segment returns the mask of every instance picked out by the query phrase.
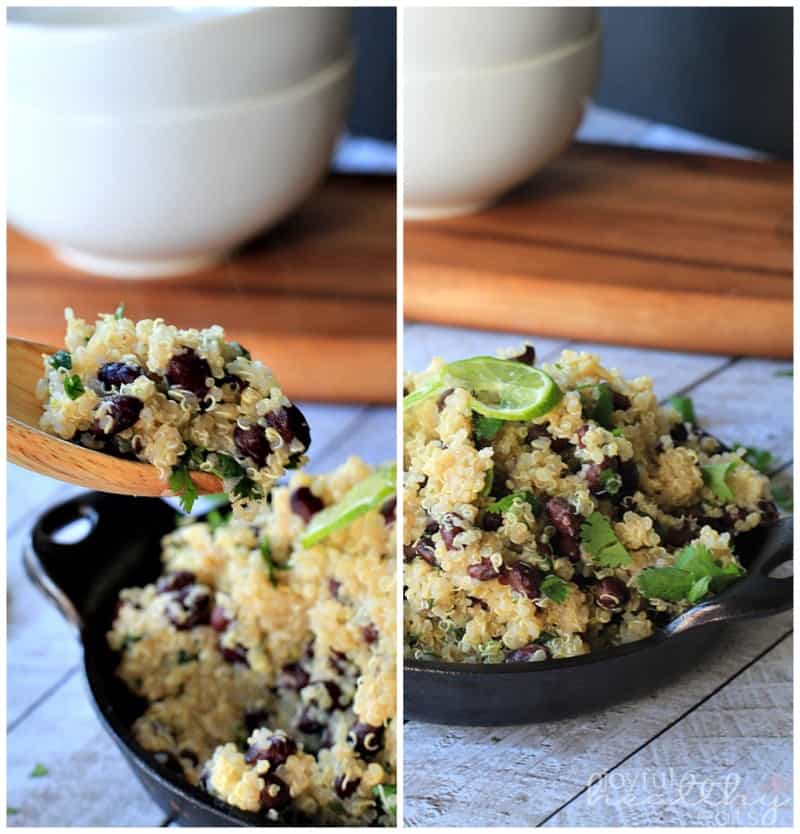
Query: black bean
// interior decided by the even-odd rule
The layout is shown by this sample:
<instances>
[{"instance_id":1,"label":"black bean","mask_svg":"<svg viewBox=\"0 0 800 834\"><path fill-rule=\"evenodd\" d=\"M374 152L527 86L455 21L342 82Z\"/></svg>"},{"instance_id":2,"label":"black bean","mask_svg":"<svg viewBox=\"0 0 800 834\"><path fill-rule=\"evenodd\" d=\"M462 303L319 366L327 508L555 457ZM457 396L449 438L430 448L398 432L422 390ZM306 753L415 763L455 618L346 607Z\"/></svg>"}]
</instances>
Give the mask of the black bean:
<instances>
[{"instance_id":1,"label":"black bean","mask_svg":"<svg viewBox=\"0 0 800 834\"><path fill-rule=\"evenodd\" d=\"M428 521L426 525L425 532L428 535L432 535L439 530L439 524L436 520L429 516Z\"/></svg>"},{"instance_id":2,"label":"black bean","mask_svg":"<svg viewBox=\"0 0 800 834\"><path fill-rule=\"evenodd\" d=\"M511 566L508 572L509 583L514 590L529 599L535 599L540 596L539 587L539 572L535 567L523 562L518 562Z\"/></svg>"},{"instance_id":3,"label":"black bean","mask_svg":"<svg viewBox=\"0 0 800 834\"><path fill-rule=\"evenodd\" d=\"M267 425L277 431L287 446L296 438L306 450L310 447L311 439L309 426L302 412L293 404L286 408L281 408L264 416Z\"/></svg>"},{"instance_id":4,"label":"black bean","mask_svg":"<svg viewBox=\"0 0 800 834\"><path fill-rule=\"evenodd\" d=\"M308 487L300 487L291 494L290 501L291 510L302 518L307 524L317 512L323 509L324 505L322 501L318 496L314 495Z\"/></svg>"},{"instance_id":5,"label":"black bean","mask_svg":"<svg viewBox=\"0 0 800 834\"><path fill-rule=\"evenodd\" d=\"M164 575L158 581L156 585L157 592L164 593L176 591L193 584L197 581L194 573L184 570Z\"/></svg>"},{"instance_id":6,"label":"black bean","mask_svg":"<svg viewBox=\"0 0 800 834\"><path fill-rule=\"evenodd\" d=\"M270 445L263 427L256 425L243 428L237 424L234 431L234 443L241 453L252 460L259 468L263 468L271 451Z\"/></svg>"},{"instance_id":7,"label":"black bean","mask_svg":"<svg viewBox=\"0 0 800 834\"><path fill-rule=\"evenodd\" d=\"M210 621L212 601L209 593L195 585L189 585L175 592L175 600L178 611L168 609L167 617L177 630L187 630L202 625L208 625Z\"/></svg>"},{"instance_id":8,"label":"black bean","mask_svg":"<svg viewBox=\"0 0 800 834\"><path fill-rule=\"evenodd\" d=\"M203 399L207 393L208 387L206 380L211 377L210 367L207 361L196 354L194 350L188 349L183 353L172 357L167 366L166 377L171 386L187 390L195 394L199 399Z\"/></svg>"},{"instance_id":9,"label":"black bean","mask_svg":"<svg viewBox=\"0 0 800 834\"><path fill-rule=\"evenodd\" d=\"M678 548L686 545L694 538L696 534L694 526L687 519L679 525L665 529L662 537L667 545Z\"/></svg>"},{"instance_id":10,"label":"black bean","mask_svg":"<svg viewBox=\"0 0 800 834\"><path fill-rule=\"evenodd\" d=\"M320 705L316 697L311 698L307 703L315 705L327 712L343 708L343 694L341 688L333 681L313 681L308 686L317 686L321 683L325 689L330 700L330 706L324 706Z\"/></svg>"},{"instance_id":11,"label":"black bean","mask_svg":"<svg viewBox=\"0 0 800 834\"><path fill-rule=\"evenodd\" d=\"M229 385L234 392L238 392L244 389L247 385L241 378L233 374L225 373L221 380L218 381L218 386Z\"/></svg>"},{"instance_id":12,"label":"black bean","mask_svg":"<svg viewBox=\"0 0 800 834\"><path fill-rule=\"evenodd\" d=\"M277 680L277 688L298 691L307 686L310 680L310 676L301 664L295 662L287 664L282 668Z\"/></svg>"},{"instance_id":13,"label":"black bean","mask_svg":"<svg viewBox=\"0 0 800 834\"><path fill-rule=\"evenodd\" d=\"M545 505L549 517L553 525L559 532L574 538L578 537L580 530L581 518L563 498L552 498Z\"/></svg>"},{"instance_id":14,"label":"black bean","mask_svg":"<svg viewBox=\"0 0 800 834\"><path fill-rule=\"evenodd\" d=\"M124 384L130 384L140 376L144 374L144 370L138 365L127 364L122 362L109 362L100 367L97 376L99 381L107 388L119 387Z\"/></svg>"},{"instance_id":15,"label":"black bean","mask_svg":"<svg viewBox=\"0 0 800 834\"><path fill-rule=\"evenodd\" d=\"M244 716L244 723L249 736L257 729L268 724L270 720L270 713L264 709L248 710Z\"/></svg>"},{"instance_id":16,"label":"black bean","mask_svg":"<svg viewBox=\"0 0 800 834\"><path fill-rule=\"evenodd\" d=\"M538 643L532 643L518 649L510 651L505 658L505 662L536 662L550 658L550 653L545 645Z\"/></svg>"},{"instance_id":17,"label":"black bean","mask_svg":"<svg viewBox=\"0 0 800 834\"><path fill-rule=\"evenodd\" d=\"M289 804L291 800L290 790L285 782L277 776L269 774L262 776L264 783L260 796L261 810L266 811L272 810L279 811L285 809Z\"/></svg>"},{"instance_id":18,"label":"black bean","mask_svg":"<svg viewBox=\"0 0 800 834\"><path fill-rule=\"evenodd\" d=\"M353 795L360 784L361 779L349 779L345 774L341 774L335 778L334 789L337 795L341 799L346 799Z\"/></svg>"},{"instance_id":19,"label":"black bean","mask_svg":"<svg viewBox=\"0 0 800 834\"><path fill-rule=\"evenodd\" d=\"M294 739L283 733L277 733L263 742L258 741L249 747L244 755L244 759L247 764L253 764L258 761L268 761L273 770L286 762L289 757L297 753L298 747Z\"/></svg>"},{"instance_id":20,"label":"black bean","mask_svg":"<svg viewBox=\"0 0 800 834\"><path fill-rule=\"evenodd\" d=\"M612 390L613 406L614 410L628 410L631 406L631 401L627 396L618 392Z\"/></svg>"},{"instance_id":21,"label":"black bean","mask_svg":"<svg viewBox=\"0 0 800 834\"><path fill-rule=\"evenodd\" d=\"M614 460L607 458L599 463L592 463L588 465L584 472L584 476L586 480L589 491L594 494L607 493L606 483L602 476L603 472L614 469Z\"/></svg>"},{"instance_id":22,"label":"black bean","mask_svg":"<svg viewBox=\"0 0 800 834\"><path fill-rule=\"evenodd\" d=\"M530 345L526 345L522 353L507 358L510 360L533 366L535 364L536 354L534 346Z\"/></svg>"},{"instance_id":23,"label":"black bean","mask_svg":"<svg viewBox=\"0 0 800 834\"><path fill-rule=\"evenodd\" d=\"M481 609L485 611L489 611L490 607L486 601L476 597L468 595L467 598L470 602L471 605L478 605Z\"/></svg>"},{"instance_id":24,"label":"black bean","mask_svg":"<svg viewBox=\"0 0 800 834\"><path fill-rule=\"evenodd\" d=\"M379 640L379 634L378 630L374 624L371 623L366 626L362 627L362 634L365 642L370 646Z\"/></svg>"},{"instance_id":25,"label":"black bean","mask_svg":"<svg viewBox=\"0 0 800 834\"><path fill-rule=\"evenodd\" d=\"M502 514L487 511L483 515L480 526L484 531L493 532L497 531L502 525L503 521Z\"/></svg>"},{"instance_id":26,"label":"black bean","mask_svg":"<svg viewBox=\"0 0 800 834\"><path fill-rule=\"evenodd\" d=\"M199 764L199 757L194 751L184 748L179 751L180 757L188 759L191 763L194 768Z\"/></svg>"},{"instance_id":27,"label":"black bean","mask_svg":"<svg viewBox=\"0 0 800 834\"><path fill-rule=\"evenodd\" d=\"M594 588L595 598L597 605L609 611L619 611L628 599L629 596L627 587L618 577L607 577L598 582Z\"/></svg>"},{"instance_id":28,"label":"black bean","mask_svg":"<svg viewBox=\"0 0 800 834\"><path fill-rule=\"evenodd\" d=\"M688 438L688 433L684 423L678 423L670 430L670 436L675 444L686 442Z\"/></svg>"},{"instance_id":29,"label":"black bean","mask_svg":"<svg viewBox=\"0 0 800 834\"><path fill-rule=\"evenodd\" d=\"M454 543L456 536L465 530L457 522L463 520L460 516L454 513L448 513L443 518L440 530L443 542L448 550L453 550L457 549Z\"/></svg>"},{"instance_id":30,"label":"black bean","mask_svg":"<svg viewBox=\"0 0 800 834\"><path fill-rule=\"evenodd\" d=\"M467 573L471 578L482 581L487 581L499 577L500 573L494 566L489 557L483 557L480 562L467 566Z\"/></svg>"},{"instance_id":31,"label":"black bean","mask_svg":"<svg viewBox=\"0 0 800 834\"><path fill-rule=\"evenodd\" d=\"M366 759L373 758L381 749L383 745L384 731L383 726L378 727L362 722L356 722L350 729L347 738L348 743L361 758Z\"/></svg>"},{"instance_id":32,"label":"black bean","mask_svg":"<svg viewBox=\"0 0 800 834\"><path fill-rule=\"evenodd\" d=\"M432 539L428 536L422 536L411 546L413 555L411 558L418 556L432 566L436 567L435 548ZM404 547L404 555L409 555Z\"/></svg>"},{"instance_id":33,"label":"black bean","mask_svg":"<svg viewBox=\"0 0 800 834\"><path fill-rule=\"evenodd\" d=\"M552 438L551 443L551 450L560 455L571 447L571 442L566 438Z\"/></svg>"},{"instance_id":34,"label":"black bean","mask_svg":"<svg viewBox=\"0 0 800 834\"><path fill-rule=\"evenodd\" d=\"M322 733L326 726L319 719L319 711L312 707L306 707L299 716L296 726L300 732L309 735L318 735Z\"/></svg>"},{"instance_id":35,"label":"black bean","mask_svg":"<svg viewBox=\"0 0 800 834\"><path fill-rule=\"evenodd\" d=\"M384 518L386 524L389 525L394 523L396 519L396 496L392 496L382 505L379 511Z\"/></svg>"},{"instance_id":36,"label":"black bean","mask_svg":"<svg viewBox=\"0 0 800 834\"><path fill-rule=\"evenodd\" d=\"M237 664L242 665L249 666L247 652L246 648L238 644L232 647L224 646L220 646L220 651L225 662L233 665Z\"/></svg>"},{"instance_id":37,"label":"black bean","mask_svg":"<svg viewBox=\"0 0 800 834\"><path fill-rule=\"evenodd\" d=\"M780 512L774 501L766 500L759 502L758 509L762 514L761 525L770 526L776 523L780 517Z\"/></svg>"},{"instance_id":38,"label":"black bean","mask_svg":"<svg viewBox=\"0 0 800 834\"><path fill-rule=\"evenodd\" d=\"M339 591L341 587L341 582L335 579L331 578L328 583L328 587L332 597L335 599L338 599Z\"/></svg>"},{"instance_id":39,"label":"black bean","mask_svg":"<svg viewBox=\"0 0 800 834\"><path fill-rule=\"evenodd\" d=\"M103 427L101 428L99 419L95 421L94 429L96 434L114 435L134 425L139 418L143 405L141 400L133 396L116 394L104 399L100 405L107 403L102 419ZM107 425L110 417L111 423Z\"/></svg>"},{"instance_id":40,"label":"black bean","mask_svg":"<svg viewBox=\"0 0 800 834\"><path fill-rule=\"evenodd\" d=\"M634 494L638 489L640 481L640 477L637 464L632 460L623 462L619 462L618 471L622 481L619 496L625 496Z\"/></svg>"},{"instance_id":41,"label":"black bean","mask_svg":"<svg viewBox=\"0 0 800 834\"><path fill-rule=\"evenodd\" d=\"M562 533L557 535L556 543L556 547L560 556L567 558L574 563L580 560L581 556L580 545L577 537L568 536Z\"/></svg>"},{"instance_id":42,"label":"black bean","mask_svg":"<svg viewBox=\"0 0 800 834\"><path fill-rule=\"evenodd\" d=\"M230 624L231 620L228 616L223 608L219 606L215 606L211 613L210 624L213 629L219 633L226 631Z\"/></svg>"}]
</instances>

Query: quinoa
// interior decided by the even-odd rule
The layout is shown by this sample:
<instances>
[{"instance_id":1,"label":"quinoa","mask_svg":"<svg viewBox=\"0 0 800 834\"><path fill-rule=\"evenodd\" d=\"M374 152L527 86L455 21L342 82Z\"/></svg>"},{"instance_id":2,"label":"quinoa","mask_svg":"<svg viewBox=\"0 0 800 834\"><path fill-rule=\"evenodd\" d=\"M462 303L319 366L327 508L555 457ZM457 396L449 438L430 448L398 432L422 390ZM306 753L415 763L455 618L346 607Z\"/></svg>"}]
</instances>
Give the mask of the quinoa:
<instances>
[{"instance_id":1,"label":"quinoa","mask_svg":"<svg viewBox=\"0 0 800 834\"><path fill-rule=\"evenodd\" d=\"M121 309L114 314L101 314L93 325L77 317L67 308L65 349L43 357L44 374L36 390L44 409L40 421L42 430L97 451L151 463L176 492L184 492L188 505L192 487L187 470L201 470L219 475L237 513L256 512L270 488L289 469L303 465L311 434L303 416L284 394L270 370L236 342L226 342L223 328L215 325L205 329L180 329L157 318L135 322L125 317Z\"/></svg>"},{"instance_id":2,"label":"quinoa","mask_svg":"<svg viewBox=\"0 0 800 834\"><path fill-rule=\"evenodd\" d=\"M659 407L649 377L625 380L617 371L604 368L595 355L565 350L557 362L540 367L559 387L562 397L550 410L529 420L488 420L475 411L471 390L447 382L445 362L436 358L425 372L406 374L405 393L419 395L404 414L404 550L406 651L411 657L459 662L535 661L573 656L646 638L660 625L736 580L744 571L733 546L737 535L776 520L768 479L744 460L745 448L728 448L670 407ZM531 349L504 354L530 365L536 352Z\"/></svg>"},{"instance_id":3,"label":"quinoa","mask_svg":"<svg viewBox=\"0 0 800 834\"><path fill-rule=\"evenodd\" d=\"M268 508L253 523L234 518L181 525L162 541L163 576L155 583L121 591L119 608L107 642L121 656L117 675L149 705L132 727L136 740L159 761L215 796L243 810L262 813L272 820L308 819L321 824L394 824L387 807L396 783L396 661L394 515L385 509L366 512L316 545L304 549L298 540L307 526L305 507L330 507L373 472L370 467L355 457L328 475L295 474L289 485L272 489Z\"/></svg>"}]
</instances>

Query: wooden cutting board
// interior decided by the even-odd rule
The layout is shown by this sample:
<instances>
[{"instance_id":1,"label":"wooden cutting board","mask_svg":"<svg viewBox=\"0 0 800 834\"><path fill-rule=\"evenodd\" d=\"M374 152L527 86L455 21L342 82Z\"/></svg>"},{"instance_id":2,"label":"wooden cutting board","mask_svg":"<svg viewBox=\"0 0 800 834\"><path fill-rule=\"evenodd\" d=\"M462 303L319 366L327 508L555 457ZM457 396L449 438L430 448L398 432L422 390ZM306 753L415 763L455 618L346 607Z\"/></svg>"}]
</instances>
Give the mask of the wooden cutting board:
<instances>
[{"instance_id":1,"label":"wooden cutting board","mask_svg":"<svg viewBox=\"0 0 800 834\"><path fill-rule=\"evenodd\" d=\"M52 344L63 344L64 328L63 307L72 306L78 316L89 319L99 312L111 312L124 300L127 316L137 319L159 316L180 327L225 326L227 338L240 342L274 370L288 394L293 398L345 402L395 403L396 203L394 179L351 176L331 176L298 214L235 254L228 263L209 271L185 277L154 280L116 280L85 275L55 260L47 249L9 228L7 238L8 334Z\"/></svg>"},{"instance_id":2,"label":"wooden cutting board","mask_svg":"<svg viewBox=\"0 0 800 834\"><path fill-rule=\"evenodd\" d=\"M787 358L792 354L792 166L784 161L763 163L623 148L576 144L539 176L491 208L470 216L446 220L405 223L405 314L408 319L605 342L716 353Z\"/></svg>"}]
</instances>

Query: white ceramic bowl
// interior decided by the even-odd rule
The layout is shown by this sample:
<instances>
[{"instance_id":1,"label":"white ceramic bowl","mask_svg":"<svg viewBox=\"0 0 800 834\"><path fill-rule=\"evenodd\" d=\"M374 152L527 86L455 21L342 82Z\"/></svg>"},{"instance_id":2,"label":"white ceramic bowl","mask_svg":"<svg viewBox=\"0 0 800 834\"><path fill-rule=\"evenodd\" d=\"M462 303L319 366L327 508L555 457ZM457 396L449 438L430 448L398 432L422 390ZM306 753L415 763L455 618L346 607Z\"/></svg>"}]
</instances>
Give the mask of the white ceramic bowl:
<instances>
[{"instance_id":1,"label":"white ceramic bowl","mask_svg":"<svg viewBox=\"0 0 800 834\"><path fill-rule=\"evenodd\" d=\"M334 143L346 115L353 61L349 56L297 87L261 99L167 116L69 117L10 104L8 122L7 212L9 220L25 233L54 247L59 258L88 271L115 277L159 277L196 270L222 259L231 248L283 218L303 201L325 173Z\"/></svg>"},{"instance_id":2,"label":"white ceramic bowl","mask_svg":"<svg viewBox=\"0 0 800 834\"><path fill-rule=\"evenodd\" d=\"M556 7L418 8L410 7L404 11L404 66L406 72L446 71L484 68L530 60L587 37L598 27L597 9L574 7Z\"/></svg>"},{"instance_id":3,"label":"white ceramic bowl","mask_svg":"<svg viewBox=\"0 0 800 834\"><path fill-rule=\"evenodd\" d=\"M404 86L404 215L410 219L450 216L478 210L546 165L567 145L577 127L596 80L600 53L600 35L597 31L584 40L542 58L497 69L463 73L406 75Z\"/></svg>"},{"instance_id":4,"label":"white ceramic bowl","mask_svg":"<svg viewBox=\"0 0 800 834\"><path fill-rule=\"evenodd\" d=\"M7 33L7 88L10 101L61 113L107 115L200 107L266 95L300 83L350 53L350 9L335 8L197 8L186 10L163 8L16 8L9 9Z\"/></svg>"}]
</instances>

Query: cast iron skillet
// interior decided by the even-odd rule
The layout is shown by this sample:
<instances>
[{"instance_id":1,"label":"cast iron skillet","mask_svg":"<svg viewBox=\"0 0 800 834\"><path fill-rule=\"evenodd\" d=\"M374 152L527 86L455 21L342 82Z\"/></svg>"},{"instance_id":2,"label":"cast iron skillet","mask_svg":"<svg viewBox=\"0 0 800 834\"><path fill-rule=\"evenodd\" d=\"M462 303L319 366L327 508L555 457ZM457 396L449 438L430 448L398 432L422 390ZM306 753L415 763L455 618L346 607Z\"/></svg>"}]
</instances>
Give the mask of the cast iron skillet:
<instances>
[{"instance_id":1,"label":"cast iron skillet","mask_svg":"<svg viewBox=\"0 0 800 834\"><path fill-rule=\"evenodd\" d=\"M85 672L95 709L106 729L117 744L134 772L155 802L167 813L184 825L203 826L262 826L277 825L263 816L238 810L212 797L159 763L133 739L129 727L144 710L145 702L131 694L114 673L118 659L107 646L105 636L113 620L118 592L125 587L142 585L155 580L161 573L159 540L175 527L175 511L161 499L135 498L93 492L87 493L53 508L42 515L33 528L24 555L26 571L33 581L77 629L83 646ZM80 519L86 519L91 527L88 533L78 544L59 544L54 538L58 531ZM308 820L295 819L280 823L302 824Z\"/></svg>"},{"instance_id":2,"label":"cast iron skillet","mask_svg":"<svg viewBox=\"0 0 800 834\"><path fill-rule=\"evenodd\" d=\"M771 579L768 575L780 565L792 559L793 527L791 518L783 518L773 527L762 527L736 538L736 549L749 574L716 597L685 612L648 639L575 658L528 663L490 664L463 664L406 660L404 668L404 717L440 724L490 726L542 722L592 711L626 699L678 676L684 669L697 665L699 656L714 645L726 623L734 620L775 614L792 608L792 578Z\"/></svg>"}]
</instances>

